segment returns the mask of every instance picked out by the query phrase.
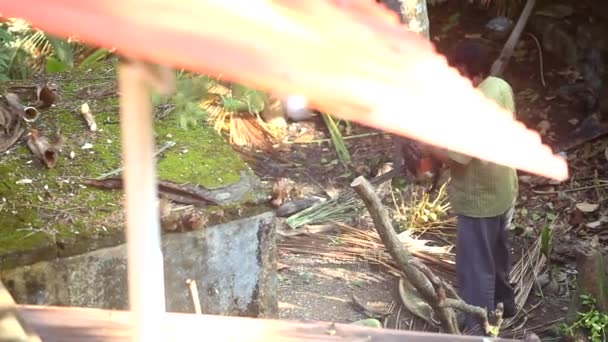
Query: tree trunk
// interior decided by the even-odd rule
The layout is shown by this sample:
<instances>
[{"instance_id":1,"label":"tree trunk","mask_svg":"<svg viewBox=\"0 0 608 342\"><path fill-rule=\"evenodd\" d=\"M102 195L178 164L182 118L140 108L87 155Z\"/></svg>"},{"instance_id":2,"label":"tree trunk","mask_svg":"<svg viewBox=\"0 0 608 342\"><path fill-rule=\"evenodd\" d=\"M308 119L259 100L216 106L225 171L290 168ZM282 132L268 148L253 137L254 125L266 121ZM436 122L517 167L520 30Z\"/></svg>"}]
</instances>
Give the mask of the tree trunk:
<instances>
[{"instance_id":1,"label":"tree trunk","mask_svg":"<svg viewBox=\"0 0 608 342\"><path fill-rule=\"evenodd\" d=\"M426 0L381 0L380 2L389 8L399 14L402 23L406 24L409 30L419 33L427 39L430 39L428 13Z\"/></svg>"},{"instance_id":2,"label":"tree trunk","mask_svg":"<svg viewBox=\"0 0 608 342\"><path fill-rule=\"evenodd\" d=\"M411 31L419 33L424 36L427 40L430 39L429 27L429 23L426 0L379 0L384 6L398 14L401 22L405 24ZM392 135L393 145L393 160L394 168L400 176L404 174L405 161L403 157L404 144L405 144L410 140L400 136Z\"/></svg>"}]
</instances>

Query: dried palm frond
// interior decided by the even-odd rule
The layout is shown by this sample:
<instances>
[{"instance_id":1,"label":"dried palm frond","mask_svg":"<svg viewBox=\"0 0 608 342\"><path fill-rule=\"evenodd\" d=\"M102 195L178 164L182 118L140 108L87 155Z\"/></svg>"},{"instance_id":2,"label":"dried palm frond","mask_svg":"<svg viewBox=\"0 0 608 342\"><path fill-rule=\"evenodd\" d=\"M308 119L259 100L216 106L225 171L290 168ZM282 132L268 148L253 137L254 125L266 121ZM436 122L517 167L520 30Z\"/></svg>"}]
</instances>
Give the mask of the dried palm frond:
<instances>
[{"instance_id":1,"label":"dried palm frond","mask_svg":"<svg viewBox=\"0 0 608 342\"><path fill-rule=\"evenodd\" d=\"M400 270L386 250L376 231L357 228L341 223L334 223L340 230L337 235L331 230L321 230L313 234L294 236L285 236L279 243L279 248L283 251L329 257L335 260L346 261L353 261L362 260L382 267L388 272L395 275L401 275ZM399 239L412 254L434 269L436 273L444 279L451 280L454 275L454 264L455 260L451 244L438 245L429 240L423 240L415 236L413 230L407 230L399 234ZM515 284L516 303L518 307L523 308L538 277L546 267L547 263L546 257L541 251L542 242L540 238L534 242L531 248L525 251L514 267L510 275L511 283ZM505 320L500 333L511 336L518 336L523 334L528 314L522 309L515 317ZM565 226L555 225L552 229L554 235L561 235L565 230ZM538 326L538 331L548 329L549 325Z\"/></svg>"},{"instance_id":2,"label":"dried palm frond","mask_svg":"<svg viewBox=\"0 0 608 342\"><path fill-rule=\"evenodd\" d=\"M313 235L302 235L285 237L278 243L281 250L296 253L317 255L343 261L352 261L361 260L384 267L390 274L401 275L400 270L386 250L379 236L375 230L367 230L340 223L335 224L340 230L340 234L336 235L329 231L320 232ZM415 256L431 267L441 270L443 276L452 277L454 270L454 259L450 246L443 246L431 245L431 241L417 239L406 233L401 233L399 237L404 246Z\"/></svg>"},{"instance_id":3,"label":"dried palm frond","mask_svg":"<svg viewBox=\"0 0 608 342\"><path fill-rule=\"evenodd\" d=\"M212 122L215 130L221 133L229 130L228 120L231 113L224 108L221 104L221 97L230 93L230 89L219 82L215 82L209 87L208 94L208 98L203 101L201 105L209 114L208 122Z\"/></svg>"},{"instance_id":4,"label":"dried palm frond","mask_svg":"<svg viewBox=\"0 0 608 342\"><path fill-rule=\"evenodd\" d=\"M538 278L547 265L547 258L542 252L542 240L540 236L534 243L531 248L524 250L522 256L511 271L510 282L515 284L516 303L520 310L515 317L506 320L503 324L503 329L510 329L509 333L514 333L521 328L527 319L526 314L522 309L527 301L532 289L538 282ZM566 229L566 225L552 225L552 234L554 238L564 233Z\"/></svg>"},{"instance_id":5,"label":"dried palm frond","mask_svg":"<svg viewBox=\"0 0 608 342\"><path fill-rule=\"evenodd\" d=\"M261 118L258 113L248 112L236 112L226 107L225 103L227 98L231 96L232 90L226 86L218 82L209 89L209 98L202 102L201 106L209 112L209 120L213 125L215 130L221 133L225 133L229 136L230 142L238 146L251 146L262 149L270 149L282 132L264 122Z\"/></svg>"},{"instance_id":6,"label":"dried palm frond","mask_svg":"<svg viewBox=\"0 0 608 342\"><path fill-rule=\"evenodd\" d=\"M232 115L230 118L230 127L229 131L230 143L240 146L253 146L253 147L265 150L270 150L273 144L273 140L271 134L265 130L258 117L253 115L243 114L241 115Z\"/></svg>"}]
</instances>

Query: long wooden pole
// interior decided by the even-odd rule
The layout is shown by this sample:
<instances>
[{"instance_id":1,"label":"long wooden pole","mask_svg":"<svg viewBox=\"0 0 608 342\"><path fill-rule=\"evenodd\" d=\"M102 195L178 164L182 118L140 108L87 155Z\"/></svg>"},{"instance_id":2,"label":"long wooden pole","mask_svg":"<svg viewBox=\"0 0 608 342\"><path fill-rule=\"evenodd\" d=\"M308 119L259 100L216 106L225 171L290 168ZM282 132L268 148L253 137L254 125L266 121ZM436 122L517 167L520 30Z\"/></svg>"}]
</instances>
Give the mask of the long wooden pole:
<instances>
[{"instance_id":1,"label":"long wooden pole","mask_svg":"<svg viewBox=\"0 0 608 342\"><path fill-rule=\"evenodd\" d=\"M270 92L279 97L297 94L306 98L312 107L348 120L494 162L562 181L568 179L568 168L565 159L553 155L548 146L542 144L539 134L527 128L494 102L484 96L447 64L445 58L435 52L431 43L399 26L397 16L372 1L241 0L223 1L169 0L135 0L113 1L83 0L0 0L1 15L24 18L46 32L64 37L75 35L83 42L116 49L121 53L142 60L214 75L221 75L223 79ZM400 110L406 102L408 110Z\"/></svg>"},{"instance_id":2,"label":"long wooden pole","mask_svg":"<svg viewBox=\"0 0 608 342\"><path fill-rule=\"evenodd\" d=\"M521 35L536 4L536 0L527 0L526 4L515 26L503 48L499 57L492 66L490 74L494 76L500 77L503 73L513 53L514 49L518 42Z\"/></svg>"},{"instance_id":3,"label":"long wooden pole","mask_svg":"<svg viewBox=\"0 0 608 342\"><path fill-rule=\"evenodd\" d=\"M124 167L124 188L126 196L126 235L128 260L129 302L131 311L132 327L132 341L164 341L160 327L165 313L165 300L163 262L160 240L160 231L158 213L156 206L157 194L154 154L153 123L149 91L150 84L146 69L137 62L121 61L119 65L119 87L121 95L120 102L122 144Z\"/></svg>"}]
</instances>

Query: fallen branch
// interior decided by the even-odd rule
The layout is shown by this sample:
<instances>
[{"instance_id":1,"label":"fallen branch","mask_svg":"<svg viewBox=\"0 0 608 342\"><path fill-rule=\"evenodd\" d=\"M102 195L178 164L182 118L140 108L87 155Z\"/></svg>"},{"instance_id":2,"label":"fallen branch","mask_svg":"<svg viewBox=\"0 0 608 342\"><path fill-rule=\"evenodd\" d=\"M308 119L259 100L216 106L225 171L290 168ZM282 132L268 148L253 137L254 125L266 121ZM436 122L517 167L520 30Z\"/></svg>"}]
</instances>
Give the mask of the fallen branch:
<instances>
[{"instance_id":1,"label":"fallen branch","mask_svg":"<svg viewBox=\"0 0 608 342\"><path fill-rule=\"evenodd\" d=\"M487 310L483 308L471 305L468 304L461 300L446 298L439 305L443 307L448 307L467 313L478 316L481 320L485 330L487 331L490 324L488 318Z\"/></svg>"},{"instance_id":2,"label":"fallen branch","mask_svg":"<svg viewBox=\"0 0 608 342\"><path fill-rule=\"evenodd\" d=\"M460 334L454 308L480 316L485 332L496 337L502 323L503 306L500 302L494 312L497 322L494 326L490 324L487 310L467 304L456 296L457 299L449 299L446 295L446 283L432 272L429 268L411 254L408 249L403 247L391 223L388 215L373 187L364 177L359 176L351 184L364 203L373 221L377 231L387 250L406 277L408 282L412 284L415 289L430 307L432 311L427 319L432 320L432 312L437 313L443 329L452 334ZM400 293L403 300L404 295ZM400 283L400 291L402 287Z\"/></svg>"},{"instance_id":3,"label":"fallen branch","mask_svg":"<svg viewBox=\"0 0 608 342\"><path fill-rule=\"evenodd\" d=\"M205 191L201 186L182 186L166 181L158 181L158 192L161 196L178 203L187 205L206 206L210 204L217 205L220 203ZM113 177L100 180L94 179L85 179L81 181L81 184L106 189L123 189L123 177Z\"/></svg>"},{"instance_id":4,"label":"fallen branch","mask_svg":"<svg viewBox=\"0 0 608 342\"><path fill-rule=\"evenodd\" d=\"M499 331L503 323L504 304L501 302L499 302L496 307L493 313L496 321L494 325L486 328L486 332L491 334L493 336L498 336Z\"/></svg>"},{"instance_id":5,"label":"fallen branch","mask_svg":"<svg viewBox=\"0 0 608 342\"><path fill-rule=\"evenodd\" d=\"M490 73L493 76L501 76L505 69L513 53L515 46L516 46L525 27L536 3L536 0L528 0L515 26L503 48L499 57L492 66Z\"/></svg>"},{"instance_id":6,"label":"fallen branch","mask_svg":"<svg viewBox=\"0 0 608 342\"><path fill-rule=\"evenodd\" d=\"M468 304L456 295L454 299L447 298L445 291L446 284L438 277L433 274L431 270L427 268L425 264L419 263L416 265L431 281L436 291L440 302L440 307L450 307L454 309L480 317L485 333L495 337L497 336L503 321L502 317L504 309L502 303L498 303L497 307L494 311L494 316L497 320L495 325L490 324L489 319L489 315L486 309Z\"/></svg>"},{"instance_id":7,"label":"fallen branch","mask_svg":"<svg viewBox=\"0 0 608 342\"><path fill-rule=\"evenodd\" d=\"M376 229L388 252L397 263L401 270L418 291L422 297L437 313L442 326L448 333L455 334L460 334L454 311L449 308L439 306L440 302L433 285L429 279L419 268L414 265L417 261L401 243L391 223L388 215L379 198L376 194L372 186L364 177L360 176L354 180L351 184L364 203L375 225Z\"/></svg>"},{"instance_id":8,"label":"fallen branch","mask_svg":"<svg viewBox=\"0 0 608 342\"><path fill-rule=\"evenodd\" d=\"M488 313L486 309L468 304L461 300L451 299L446 298L439 304L443 307L449 307L458 310L462 312L468 313L479 317L482 323L485 332L490 335L496 337L502 324L503 320L502 316L503 314L503 303L498 303L497 307L494 311L494 315L496 319L496 323L493 326L490 322Z\"/></svg>"}]
</instances>

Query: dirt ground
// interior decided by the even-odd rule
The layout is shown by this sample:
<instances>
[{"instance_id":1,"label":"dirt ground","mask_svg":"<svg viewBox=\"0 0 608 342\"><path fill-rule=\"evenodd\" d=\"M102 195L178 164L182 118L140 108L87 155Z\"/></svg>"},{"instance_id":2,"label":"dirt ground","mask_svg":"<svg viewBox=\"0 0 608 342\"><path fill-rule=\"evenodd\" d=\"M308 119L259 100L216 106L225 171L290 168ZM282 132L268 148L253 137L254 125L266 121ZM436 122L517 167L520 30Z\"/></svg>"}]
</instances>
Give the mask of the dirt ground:
<instances>
[{"instance_id":1,"label":"dirt ground","mask_svg":"<svg viewBox=\"0 0 608 342\"><path fill-rule=\"evenodd\" d=\"M384 326L391 328L426 330L426 325L411 317L399 303L397 292L397 278L379 267L361 262L346 263L319 256L301 255L281 250L280 259L279 297L280 318L299 320L326 320L340 322L350 322L370 317L352 304L353 293L369 305L391 313ZM284 176L314 193L336 192L346 188L355 176L373 177L381 163L390 161L391 139L387 136L362 127L352 127L351 131L343 132L345 136L370 133L374 135L348 139L347 146L353 157L353 168L347 169L339 164L321 119L317 118L309 122L291 123L291 142L272 154L248 155L248 162L265 181L271 182ZM540 122L549 121L550 127L542 138L550 145L556 145L558 139L569 134L575 127L573 119L581 121L587 114L577 104L556 98L554 94L557 88L565 82L559 72L563 67L550 56L543 56L544 70L547 86L543 87L540 76L539 52L531 36L524 35L503 77L514 87L519 117L529 128L537 128ZM517 328L518 334L529 330L538 332L546 338L555 337L557 322L567 311L576 270L573 265L574 259L568 248L576 248L567 242L587 238L590 234L571 229L582 225L572 225L558 245L564 248L556 256L560 284L557 289L546 290L532 289L526 308L529 317ZM521 174L522 180L513 236L513 256L516 261L528 250L546 222L545 217L558 216L567 224L572 213L572 203L563 201L556 190L553 195L539 194L538 189L555 190L555 186L546 181L529 182L530 175ZM484 12L462 15L457 1L430 7L431 36L439 51L447 51L459 38L480 34L491 14ZM606 174L604 154L592 151L603 151L607 140L602 140L568 153L575 177L583 181L590 177ZM591 201L602 201L601 193L591 191L574 194L570 201L591 197ZM496 44L497 55L503 44Z\"/></svg>"}]
</instances>

